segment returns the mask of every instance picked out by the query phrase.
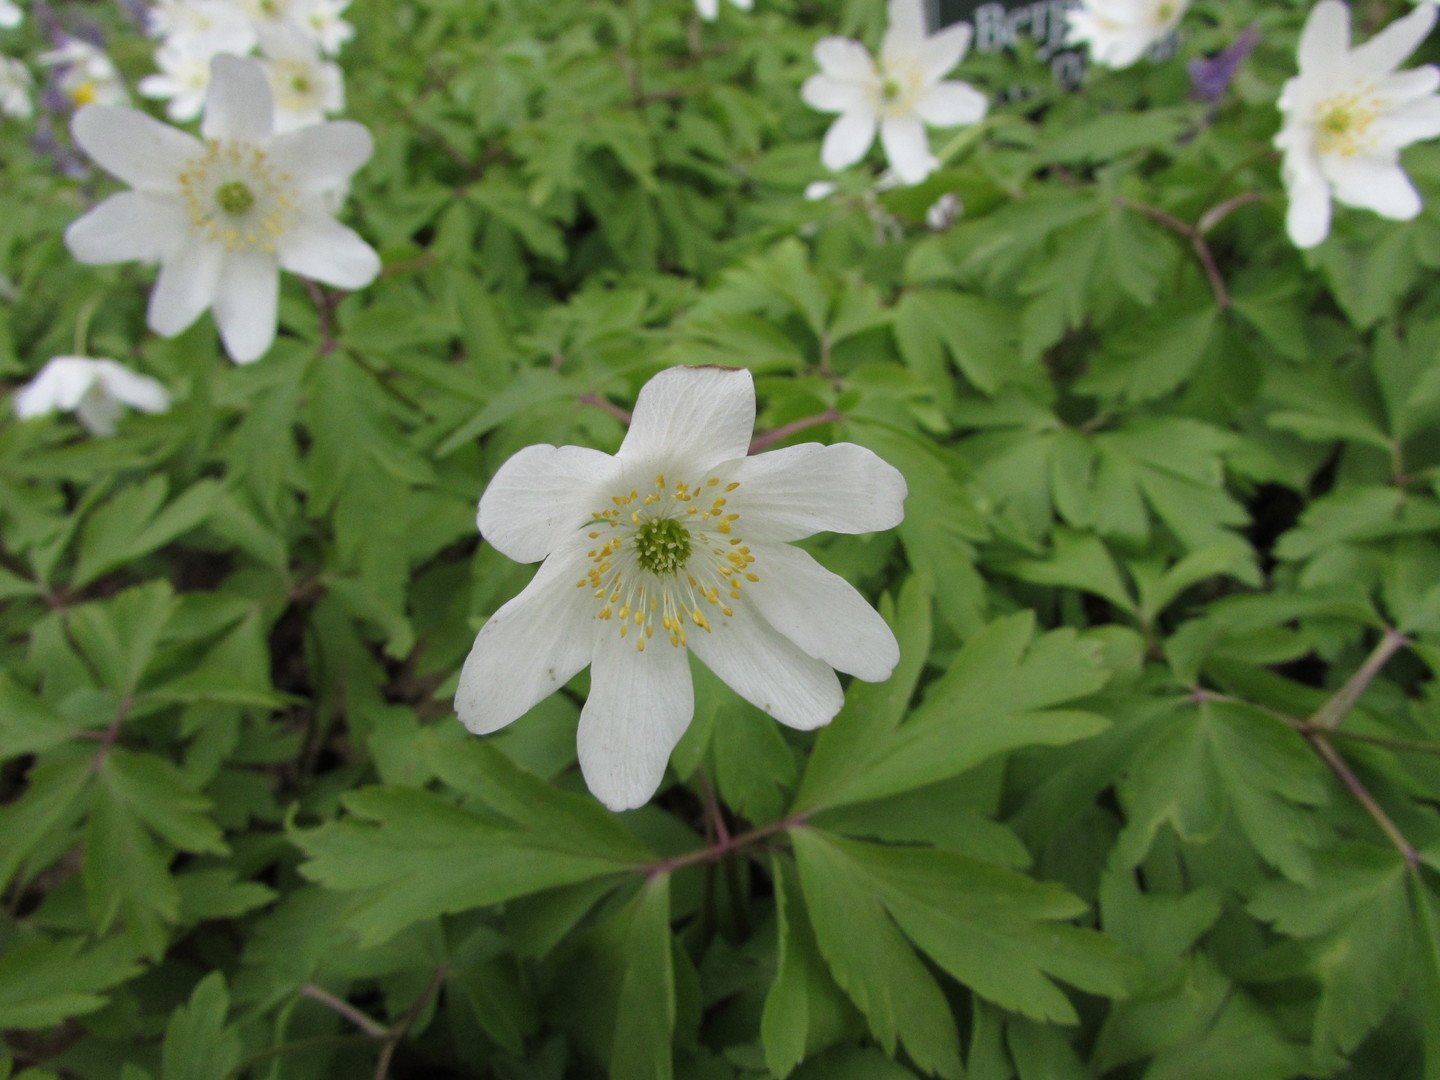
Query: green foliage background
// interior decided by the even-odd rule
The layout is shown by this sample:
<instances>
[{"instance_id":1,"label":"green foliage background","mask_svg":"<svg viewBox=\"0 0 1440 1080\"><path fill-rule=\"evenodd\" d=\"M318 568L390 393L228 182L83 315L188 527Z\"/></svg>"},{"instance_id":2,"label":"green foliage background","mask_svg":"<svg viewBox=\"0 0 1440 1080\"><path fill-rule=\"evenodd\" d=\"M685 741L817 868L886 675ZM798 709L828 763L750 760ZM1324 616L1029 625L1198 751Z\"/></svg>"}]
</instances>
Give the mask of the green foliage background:
<instances>
[{"instance_id":1,"label":"green foliage background","mask_svg":"<svg viewBox=\"0 0 1440 1080\"><path fill-rule=\"evenodd\" d=\"M1272 108L1306 10L1300 3L1198 2L1186 18L1182 58L1216 52L1254 22L1263 40L1218 106L1190 103L1183 62L1092 75L1083 94L1056 97L1036 60L970 57L958 74L988 90L1029 89L974 130L934 135L948 166L920 188L872 196L857 172L827 201L804 201L826 122L797 99L816 37L836 31L879 42L881 4L769 0L698 26L687 0L354 0L347 110L377 136L344 216L383 251L382 280L350 297L284 280L279 344L248 368L223 360L209 318L171 342L143 330L150 269L80 267L62 249L61 230L111 183L58 181L15 122L0 126L0 377L17 387L55 353L111 355L164 379L179 399L168 416L129 418L116 438L84 439L70 418L0 423L0 1030L0 1076L192 1080L347 1077L891 1078L1229 1080L1440 1077L1440 693L1440 292L1440 149L1418 145L1403 158L1430 208L1405 226L1341 209L1330 241L1304 257L1285 240ZM477 495L508 454L536 441L614 448L638 386L675 363L743 365L757 373L762 429L870 446L907 475L908 519L893 534L815 540L814 554L876 599L902 640L902 666L887 684L851 684L843 713L816 737L782 730L697 667L697 716L654 803L615 817L586 794L573 762L584 675L498 737L466 736L448 704L473 633L531 574L477 541ZM85 6L115 24L114 53L133 78L148 69L148 47L107 7ZM964 202L957 224L933 234L923 212L947 190ZM1410 5L1362 1L1355 20L1370 33ZM6 41L40 44L32 24Z\"/></svg>"}]
</instances>

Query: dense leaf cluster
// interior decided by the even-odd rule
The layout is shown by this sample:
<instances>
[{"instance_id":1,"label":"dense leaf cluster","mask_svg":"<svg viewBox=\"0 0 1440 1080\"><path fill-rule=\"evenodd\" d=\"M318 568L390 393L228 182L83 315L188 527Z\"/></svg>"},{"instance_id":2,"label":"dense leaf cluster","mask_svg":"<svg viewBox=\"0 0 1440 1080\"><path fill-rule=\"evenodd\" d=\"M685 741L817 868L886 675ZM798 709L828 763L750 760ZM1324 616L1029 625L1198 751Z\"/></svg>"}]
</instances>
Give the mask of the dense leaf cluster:
<instances>
[{"instance_id":1,"label":"dense leaf cluster","mask_svg":"<svg viewBox=\"0 0 1440 1080\"><path fill-rule=\"evenodd\" d=\"M58 179L15 123L0 128L0 374L13 388L55 353L108 354L164 379L178 399L168 415L128 418L116 438L85 440L70 419L0 423L0 1076L189 1080L346 1077L891 1078L1133 1078L1440 1077L1440 425L1440 217L1399 225L1343 210L1326 245L1302 257L1285 240L1272 101L1293 66L1302 4L1198 1L1178 61L1092 75L1081 93L1058 94L1032 55L972 57L964 78L1013 100L939 150L948 165L919 188L876 193L856 174L824 201L804 200L825 122L797 99L820 33L879 39L879 4L769 0L701 25L686 0L354 0L348 109L378 140L346 213L386 259L377 284L349 297L286 280L278 346L251 367L224 361L208 320L170 342L142 329L149 270L75 265L59 236L107 183ZM475 499L506 456L533 442L615 447L643 379L672 363L743 365L757 373L763 441L848 440L869 446L907 475L908 518L893 534L817 540L813 553L877 600L903 646L893 679L849 686L845 710L817 736L784 731L697 667L695 721L654 804L616 817L586 794L573 762L584 675L498 737L462 732L448 702L475 630L531 573L478 542ZM1254 22L1262 41L1218 105L1190 102L1183 58L1217 52ZM1406 166L1432 207L1440 198L1440 150L1410 149ZM959 220L934 233L924 214L947 191L959 196ZM116 20L115 55L138 73L147 52ZM1357 22L1372 31L1408 4L1356 3Z\"/></svg>"}]
</instances>

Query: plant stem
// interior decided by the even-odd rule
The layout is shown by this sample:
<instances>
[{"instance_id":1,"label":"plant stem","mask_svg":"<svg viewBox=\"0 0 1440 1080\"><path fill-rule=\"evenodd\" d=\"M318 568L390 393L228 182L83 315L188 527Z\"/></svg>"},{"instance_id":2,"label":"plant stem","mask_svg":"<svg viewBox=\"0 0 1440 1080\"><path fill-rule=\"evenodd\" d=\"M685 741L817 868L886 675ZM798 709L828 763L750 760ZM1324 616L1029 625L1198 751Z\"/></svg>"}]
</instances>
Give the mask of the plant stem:
<instances>
[{"instance_id":1,"label":"plant stem","mask_svg":"<svg viewBox=\"0 0 1440 1080\"><path fill-rule=\"evenodd\" d=\"M1393 628L1387 627L1380 641L1361 666L1344 685L1310 717L1307 727L1323 731L1334 730L1356 704L1375 677L1394 653L1409 644L1408 639Z\"/></svg>"},{"instance_id":2,"label":"plant stem","mask_svg":"<svg viewBox=\"0 0 1440 1080\"><path fill-rule=\"evenodd\" d=\"M689 866L715 862L729 855L754 845L776 834L805 825L809 814L801 813L734 836L724 841L718 840L708 847L639 867L648 880Z\"/></svg>"},{"instance_id":3,"label":"plant stem","mask_svg":"<svg viewBox=\"0 0 1440 1080\"><path fill-rule=\"evenodd\" d=\"M440 988L447 973L447 968L443 965L435 969L424 991L388 1033L379 1055L372 1080L387 1080L391 1061L398 1046L423 1011Z\"/></svg>"},{"instance_id":4,"label":"plant stem","mask_svg":"<svg viewBox=\"0 0 1440 1080\"><path fill-rule=\"evenodd\" d=\"M579 404L599 408L628 426L633 418L631 413L616 405L592 391L583 395L578 399Z\"/></svg>"},{"instance_id":5,"label":"plant stem","mask_svg":"<svg viewBox=\"0 0 1440 1080\"><path fill-rule=\"evenodd\" d=\"M1417 870L1420 860L1418 852L1409 842L1349 766L1342 756L1333 748L1324 732L1311 730L1304 733L1306 739L1354 797L1366 810L1390 840L1411 870Z\"/></svg>"},{"instance_id":6,"label":"plant stem","mask_svg":"<svg viewBox=\"0 0 1440 1080\"><path fill-rule=\"evenodd\" d=\"M389 1030L352 1004L334 995L312 983L306 983L301 988L302 995L324 1005L348 1020L367 1036L376 1039L385 1039L389 1037Z\"/></svg>"},{"instance_id":7,"label":"plant stem","mask_svg":"<svg viewBox=\"0 0 1440 1080\"><path fill-rule=\"evenodd\" d=\"M750 455L757 454L794 434L822 424L840 422L843 418L837 409L832 407L819 414L797 420L755 437L750 443L749 450Z\"/></svg>"}]
</instances>

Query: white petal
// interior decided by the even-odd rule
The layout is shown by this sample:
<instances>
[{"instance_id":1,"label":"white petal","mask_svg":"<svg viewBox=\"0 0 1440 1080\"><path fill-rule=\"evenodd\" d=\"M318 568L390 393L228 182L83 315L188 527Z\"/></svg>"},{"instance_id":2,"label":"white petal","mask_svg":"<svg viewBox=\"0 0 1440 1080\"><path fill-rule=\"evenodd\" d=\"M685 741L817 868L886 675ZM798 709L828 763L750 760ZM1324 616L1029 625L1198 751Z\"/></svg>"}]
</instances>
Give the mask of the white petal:
<instances>
[{"instance_id":1,"label":"white petal","mask_svg":"<svg viewBox=\"0 0 1440 1080\"><path fill-rule=\"evenodd\" d=\"M212 61L212 73L207 95L202 131L207 139L224 139L258 143L270 136L274 129L274 107L270 89L262 67L257 61L226 55L218 55Z\"/></svg>"},{"instance_id":2,"label":"white petal","mask_svg":"<svg viewBox=\"0 0 1440 1080\"><path fill-rule=\"evenodd\" d=\"M808 731L828 723L843 705L843 691L830 665L809 655L773 627L746 601L735 603L733 616L712 618L710 632L696 631L688 635L688 645L707 667L745 699L785 725Z\"/></svg>"},{"instance_id":3,"label":"white petal","mask_svg":"<svg viewBox=\"0 0 1440 1080\"><path fill-rule=\"evenodd\" d=\"M151 328L163 336L174 336L189 327L214 300L219 281L224 248L220 245L194 239L177 247L163 255L157 282L149 299L148 322Z\"/></svg>"},{"instance_id":4,"label":"white petal","mask_svg":"<svg viewBox=\"0 0 1440 1080\"><path fill-rule=\"evenodd\" d=\"M697 12L701 18L707 21L714 21L718 16L718 0L695 0L695 6Z\"/></svg>"},{"instance_id":5,"label":"white petal","mask_svg":"<svg viewBox=\"0 0 1440 1080\"><path fill-rule=\"evenodd\" d=\"M898 643L888 624L851 584L822 566L805 551L782 543L753 547L760 581L746 586L744 595L774 629L797 645L805 653L834 668L873 683L889 677L899 659Z\"/></svg>"},{"instance_id":6,"label":"white petal","mask_svg":"<svg viewBox=\"0 0 1440 1080\"><path fill-rule=\"evenodd\" d=\"M164 384L153 378L139 374L113 360L97 360L97 372L99 380L110 397L117 401L147 413L158 413L166 411L170 404L170 396Z\"/></svg>"},{"instance_id":7,"label":"white petal","mask_svg":"<svg viewBox=\"0 0 1440 1080\"><path fill-rule=\"evenodd\" d=\"M267 153L274 165L287 174L297 187L305 191L316 191L338 185L348 180L370 157L373 151L373 140L367 128L359 122L341 120L323 123L275 136L268 145Z\"/></svg>"},{"instance_id":8,"label":"white petal","mask_svg":"<svg viewBox=\"0 0 1440 1080\"><path fill-rule=\"evenodd\" d=\"M483 539L512 560L530 562L544 558L590 521L603 498L608 509L610 504L604 489L613 485L620 468L613 457L586 447L539 445L528 446L507 460L489 483L480 501L477 522Z\"/></svg>"},{"instance_id":9,"label":"white petal","mask_svg":"<svg viewBox=\"0 0 1440 1080\"><path fill-rule=\"evenodd\" d=\"M1350 56L1351 69L1373 77L1392 72L1412 54L1433 28L1437 13L1435 3L1425 2L1418 5L1407 15L1394 21L1368 41L1354 49Z\"/></svg>"},{"instance_id":10,"label":"white petal","mask_svg":"<svg viewBox=\"0 0 1440 1080\"><path fill-rule=\"evenodd\" d=\"M889 68L896 59L912 57L919 51L925 39L925 24L922 0L888 0L888 25L881 47L882 62Z\"/></svg>"},{"instance_id":11,"label":"white petal","mask_svg":"<svg viewBox=\"0 0 1440 1080\"><path fill-rule=\"evenodd\" d=\"M605 806L616 811L642 806L659 787L669 755L693 718L694 698L686 650L656 638L643 653L636 650L633 638L621 639L608 623L596 641L593 654L590 692L581 714L577 736L578 759L588 787Z\"/></svg>"},{"instance_id":12,"label":"white petal","mask_svg":"<svg viewBox=\"0 0 1440 1080\"><path fill-rule=\"evenodd\" d=\"M741 535L785 542L825 531L856 534L892 528L902 520L907 486L902 474L865 447L847 443L831 445L808 443L760 454L737 463L731 475L741 483L728 499L740 517Z\"/></svg>"},{"instance_id":13,"label":"white petal","mask_svg":"<svg viewBox=\"0 0 1440 1080\"><path fill-rule=\"evenodd\" d=\"M801 89L802 100L812 108L827 112L842 112L863 102L866 93L864 85L858 81L840 80L824 74L816 74L807 79Z\"/></svg>"},{"instance_id":14,"label":"white petal","mask_svg":"<svg viewBox=\"0 0 1440 1080\"><path fill-rule=\"evenodd\" d=\"M270 348L276 333L278 297L278 266L274 255L259 251L227 253L214 302L214 316L227 353L236 363L247 363L258 359Z\"/></svg>"},{"instance_id":15,"label":"white petal","mask_svg":"<svg viewBox=\"0 0 1440 1080\"><path fill-rule=\"evenodd\" d=\"M1418 215L1422 207L1421 198L1400 166L1394 163L1377 161L1359 156L1349 157L1332 156L1324 159L1322 167L1332 185L1335 200L1351 206L1372 210L1384 217L1396 220L1410 220Z\"/></svg>"},{"instance_id":16,"label":"white petal","mask_svg":"<svg viewBox=\"0 0 1440 1080\"><path fill-rule=\"evenodd\" d=\"M135 188L148 191L176 193L180 191L179 176L189 161L205 153L202 144L191 136L136 110L106 105L88 105L77 111L70 125L75 141L101 168Z\"/></svg>"},{"instance_id":17,"label":"white petal","mask_svg":"<svg viewBox=\"0 0 1440 1080\"><path fill-rule=\"evenodd\" d=\"M814 47L813 54L824 75L842 81L862 81L875 76L875 66L870 54L860 42L844 37L831 36L820 39Z\"/></svg>"},{"instance_id":18,"label":"white petal","mask_svg":"<svg viewBox=\"0 0 1440 1080\"><path fill-rule=\"evenodd\" d=\"M821 156L822 163L833 171L839 171L861 160L874 140L877 124L877 116L869 107L860 107L844 113L836 119L827 132L822 143Z\"/></svg>"},{"instance_id":19,"label":"white petal","mask_svg":"<svg viewBox=\"0 0 1440 1080\"><path fill-rule=\"evenodd\" d=\"M1393 73L1378 81L1376 94L1387 102L1387 111L1401 108L1433 94L1440 86L1440 69L1433 65L1427 65Z\"/></svg>"},{"instance_id":20,"label":"white petal","mask_svg":"<svg viewBox=\"0 0 1440 1080\"><path fill-rule=\"evenodd\" d=\"M917 116L891 117L881 120L880 129L881 141L890 165L904 183L913 184L921 182L938 166L938 162L930 152L923 124Z\"/></svg>"},{"instance_id":21,"label":"white petal","mask_svg":"<svg viewBox=\"0 0 1440 1080\"><path fill-rule=\"evenodd\" d=\"M47 362L35 378L16 393L13 400L13 408L18 417L27 418L61 410L74 410L93 384L97 376L96 361L83 357L56 357Z\"/></svg>"},{"instance_id":22,"label":"white petal","mask_svg":"<svg viewBox=\"0 0 1440 1080\"><path fill-rule=\"evenodd\" d=\"M188 225L183 206L177 198L152 194L142 191L124 191L112 195L71 224L65 232L65 243L72 255L82 263L99 264L133 260L155 261L184 237Z\"/></svg>"},{"instance_id":23,"label":"white petal","mask_svg":"<svg viewBox=\"0 0 1440 1080\"><path fill-rule=\"evenodd\" d=\"M1303 28L1297 51L1299 68L1303 73L1322 75L1334 71L1345 61L1349 48L1349 8L1339 0L1319 0L1312 9Z\"/></svg>"},{"instance_id":24,"label":"white petal","mask_svg":"<svg viewBox=\"0 0 1440 1080\"><path fill-rule=\"evenodd\" d=\"M983 118L988 108L988 101L985 95L966 83L956 81L940 82L928 88L915 103L915 110L920 119L931 125L942 127L973 123Z\"/></svg>"},{"instance_id":25,"label":"white petal","mask_svg":"<svg viewBox=\"0 0 1440 1080\"><path fill-rule=\"evenodd\" d=\"M455 701L456 713L469 731L484 735L508 725L550 694L562 687L590 661L597 624L593 612L584 602L590 594L575 588L575 580L583 576L584 550L573 545L545 562L525 589L494 613L481 629L461 670Z\"/></svg>"},{"instance_id":26,"label":"white petal","mask_svg":"<svg viewBox=\"0 0 1440 1080\"><path fill-rule=\"evenodd\" d=\"M1418 141L1426 140L1440 136L1440 98L1431 97L1419 100L1386 112L1375 120L1373 130L1381 145L1389 149L1396 149Z\"/></svg>"},{"instance_id":27,"label":"white petal","mask_svg":"<svg viewBox=\"0 0 1440 1080\"><path fill-rule=\"evenodd\" d=\"M121 404L109 396L99 386L94 386L81 400L75 409L76 417L83 426L93 434L105 436L114 434L123 410Z\"/></svg>"},{"instance_id":28,"label":"white petal","mask_svg":"<svg viewBox=\"0 0 1440 1080\"><path fill-rule=\"evenodd\" d=\"M919 58L926 81L939 81L960 62L968 49L973 30L967 21L946 28L925 40L919 50Z\"/></svg>"},{"instance_id":29,"label":"white petal","mask_svg":"<svg viewBox=\"0 0 1440 1080\"><path fill-rule=\"evenodd\" d=\"M626 463L679 461L688 470L704 472L725 461L745 457L753 431L756 406L753 379L748 370L707 367L674 367L658 373L640 390L628 431L616 456Z\"/></svg>"},{"instance_id":30,"label":"white petal","mask_svg":"<svg viewBox=\"0 0 1440 1080\"><path fill-rule=\"evenodd\" d=\"M1331 203L1330 188L1315 162L1303 150L1287 154L1282 171L1289 201L1286 219L1287 234L1296 246L1303 249L1315 247L1325 239L1329 231L1331 219Z\"/></svg>"},{"instance_id":31,"label":"white petal","mask_svg":"<svg viewBox=\"0 0 1440 1080\"><path fill-rule=\"evenodd\" d=\"M369 284L375 279L381 267L379 256L357 233L336 221L317 206L304 214L300 220L280 237L277 246L279 264L286 270L339 288L356 289Z\"/></svg>"}]
</instances>

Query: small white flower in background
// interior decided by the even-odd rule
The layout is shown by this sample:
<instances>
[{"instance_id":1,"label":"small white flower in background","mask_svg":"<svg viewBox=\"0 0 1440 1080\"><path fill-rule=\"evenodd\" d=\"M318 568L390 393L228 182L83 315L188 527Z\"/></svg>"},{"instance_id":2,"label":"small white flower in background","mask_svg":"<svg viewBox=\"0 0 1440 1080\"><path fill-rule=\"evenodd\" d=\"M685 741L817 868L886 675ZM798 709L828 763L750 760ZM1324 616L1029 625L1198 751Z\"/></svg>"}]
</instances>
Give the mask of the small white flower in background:
<instances>
[{"instance_id":1,"label":"small white flower in background","mask_svg":"<svg viewBox=\"0 0 1440 1080\"><path fill-rule=\"evenodd\" d=\"M12 0L0 0L0 28L13 28L19 25L23 19L23 10Z\"/></svg>"},{"instance_id":2,"label":"small white flower in background","mask_svg":"<svg viewBox=\"0 0 1440 1080\"><path fill-rule=\"evenodd\" d=\"M103 50L80 38L69 37L57 48L41 54L37 59L41 65L55 68L55 86L75 108L79 108L90 104L109 105L122 105L128 103L129 95L124 82L113 62Z\"/></svg>"},{"instance_id":3,"label":"small white flower in background","mask_svg":"<svg viewBox=\"0 0 1440 1080\"><path fill-rule=\"evenodd\" d=\"M941 80L960 62L969 46L972 30L965 22L926 36L921 0L889 0L889 26L876 64L862 44L848 38L828 37L818 42L813 53L822 71L808 79L802 88L802 99L816 110L841 113L823 139L821 158L826 167L836 172L862 159L878 132L890 166L905 184L919 183L939 165L929 148L925 125L944 127L976 122L986 114L987 98L965 82Z\"/></svg>"},{"instance_id":4,"label":"small white flower in background","mask_svg":"<svg viewBox=\"0 0 1440 1080\"><path fill-rule=\"evenodd\" d=\"M141 96L168 101L166 113L172 120L185 121L194 119L202 111L210 80L211 58L170 41L158 48L154 57L160 73L144 76L137 85Z\"/></svg>"},{"instance_id":5,"label":"small white flower in background","mask_svg":"<svg viewBox=\"0 0 1440 1080\"><path fill-rule=\"evenodd\" d=\"M945 192L926 210L925 221L927 228L934 232L944 232L951 228L959 219L963 212L963 205L958 195L953 192Z\"/></svg>"},{"instance_id":6,"label":"small white flower in background","mask_svg":"<svg viewBox=\"0 0 1440 1080\"><path fill-rule=\"evenodd\" d=\"M695 0L695 8L700 17L707 21L713 21L718 18L719 8L719 0ZM741 10L748 11L753 10L753 0L731 0L732 5Z\"/></svg>"},{"instance_id":7,"label":"small white flower in background","mask_svg":"<svg viewBox=\"0 0 1440 1080\"><path fill-rule=\"evenodd\" d=\"M1298 45L1299 73L1285 83L1278 103L1284 119L1274 144L1284 152L1282 174L1289 198L1287 232L1297 247L1310 248L1325 240L1331 224L1331 199L1397 220L1412 220L1421 210L1421 199L1399 163L1399 150L1410 143L1440 136L1440 71L1433 64L1403 71L1397 70L1429 33L1436 20L1436 6L1425 2L1362 45L1351 49L1349 9L1339 0L1319 0L1309 14Z\"/></svg>"},{"instance_id":8,"label":"small white flower in background","mask_svg":"<svg viewBox=\"0 0 1440 1080\"><path fill-rule=\"evenodd\" d=\"M33 115L33 105L31 97L32 78L27 68L19 61L8 57L0 56L0 114L19 119L28 118Z\"/></svg>"},{"instance_id":9,"label":"small white flower in background","mask_svg":"<svg viewBox=\"0 0 1440 1080\"><path fill-rule=\"evenodd\" d=\"M297 34L271 35L266 39L266 56L261 60L274 99L276 131L285 132L322 122L327 115L344 109L343 75L337 64L324 60L311 40Z\"/></svg>"},{"instance_id":10,"label":"small white flower in background","mask_svg":"<svg viewBox=\"0 0 1440 1080\"><path fill-rule=\"evenodd\" d=\"M311 0L304 18L310 33L321 51L327 55L336 55L344 44L354 38L355 28L341 17L349 4L350 0Z\"/></svg>"},{"instance_id":11,"label":"small white flower in background","mask_svg":"<svg viewBox=\"0 0 1440 1080\"><path fill-rule=\"evenodd\" d=\"M1069 26L1067 45L1086 44L1092 62L1116 69L1132 66L1151 46L1175 31L1191 0L1082 0L1081 6L1066 13Z\"/></svg>"},{"instance_id":12,"label":"small white flower in background","mask_svg":"<svg viewBox=\"0 0 1440 1080\"><path fill-rule=\"evenodd\" d=\"M809 730L829 722L844 703L835 668L872 682L888 678L898 660L898 644L885 622L851 585L787 542L825 531L857 534L894 527L902 520L906 485L901 474L867 449L851 444L804 444L748 457L756 410L753 377L745 370L677 367L659 373L641 389L628 432L615 456L582 447L538 445L519 451L494 475L479 504L478 523L483 539L513 560L544 563L526 589L492 615L479 634L462 670L455 705L467 729L483 735L509 724L590 664L590 693L581 713L577 738L580 767L591 792L614 811L640 806L658 789L667 760L694 714L688 651L743 697L788 726Z\"/></svg>"},{"instance_id":13,"label":"small white flower in background","mask_svg":"<svg viewBox=\"0 0 1440 1080\"><path fill-rule=\"evenodd\" d=\"M335 121L283 134L274 133L274 108L263 71L256 61L221 55L214 59L200 140L135 110L94 106L79 111L71 126L76 141L100 166L134 188L111 196L68 227L64 240L81 262L159 261L160 272L149 302L148 325L163 336L179 334L211 306L227 353L237 362L255 361L269 349L276 331L279 269L339 287L353 290L372 282L381 265L375 251L352 230L336 221L326 201L369 157L374 146L366 128L352 121Z\"/></svg>"},{"instance_id":14,"label":"small white flower in background","mask_svg":"<svg viewBox=\"0 0 1440 1080\"><path fill-rule=\"evenodd\" d=\"M112 435L125 405L149 413L160 413L169 409L170 397L164 385L152 378L134 372L113 360L70 356L51 359L35 378L14 395L13 405L16 415L22 419L58 411L75 412L82 425L95 435Z\"/></svg>"},{"instance_id":15,"label":"small white flower in background","mask_svg":"<svg viewBox=\"0 0 1440 1080\"><path fill-rule=\"evenodd\" d=\"M248 15L234 0L162 0L149 10L149 26L152 36L163 39L171 47L207 59L221 53L246 54L256 45L257 35Z\"/></svg>"}]
</instances>

